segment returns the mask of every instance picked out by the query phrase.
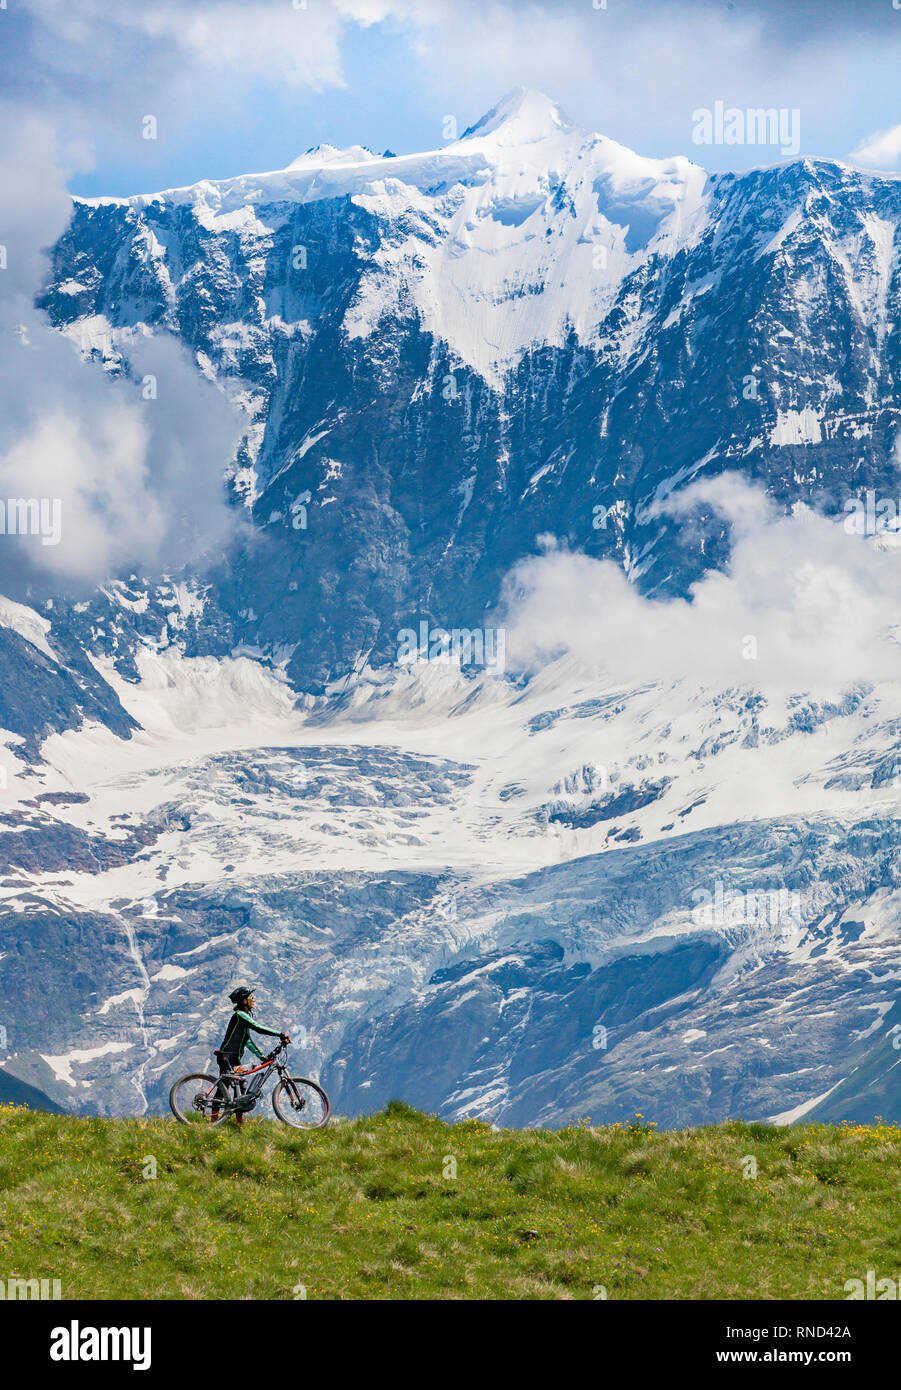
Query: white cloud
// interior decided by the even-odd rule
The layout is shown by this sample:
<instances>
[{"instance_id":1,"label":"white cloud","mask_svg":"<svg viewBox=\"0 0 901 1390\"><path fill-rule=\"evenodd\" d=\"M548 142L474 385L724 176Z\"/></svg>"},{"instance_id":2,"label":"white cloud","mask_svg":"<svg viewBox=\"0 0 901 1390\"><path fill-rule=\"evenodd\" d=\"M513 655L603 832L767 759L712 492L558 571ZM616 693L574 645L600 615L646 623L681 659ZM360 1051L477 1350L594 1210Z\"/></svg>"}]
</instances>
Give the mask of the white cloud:
<instances>
[{"instance_id":1,"label":"white cloud","mask_svg":"<svg viewBox=\"0 0 901 1390\"><path fill-rule=\"evenodd\" d=\"M3 18L6 29L13 24L23 62L10 79L22 83L22 92L47 107L75 106L111 124L122 111L129 111L135 95L155 93L162 104L176 91L191 105L208 103L211 91L230 91L233 105L261 78L296 86L322 87L343 82L339 44L344 20L342 5L314 0L296 8L289 0L256 0L252 5L236 0L164 0L152 5L123 6L115 0L84 0L75 7L62 0L32 0L24 15L11 12Z\"/></svg>"},{"instance_id":2,"label":"white cloud","mask_svg":"<svg viewBox=\"0 0 901 1390\"><path fill-rule=\"evenodd\" d=\"M878 169L892 169L897 167L901 161L901 123L878 134L871 136L856 148L849 157L852 162Z\"/></svg>"},{"instance_id":3,"label":"white cloud","mask_svg":"<svg viewBox=\"0 0 901 1390\"><path fill-rule=\"evenodd\" d=\"M261 78L279 81L291 87L307 86L317 89L343 83L339 41L341 29L339 9L310 0L306 7L294 7L289 0L256 0L252 6L245 3L221 3L212 8L173 3L144 6L117 12L137 29L154 36L164 36L175 45L184 64L208 69L227 68L230 78L242 86L250 79Z\"/></svg>"},{"instance_id":4,"label":"white cloud","mask_svg":"<svg viewBox=\"0 0 901 1390\"><path fill-rule=\"evenodd\" d=\"M678 521L703 503L731 521L734 546L725 572L710 572L692 586L690 599L659 600L642 596L615 563L561 551L524 561L514 568L506 587L507 658L510 669L537 670L547 661L568 653L587 668L621 680L682 680L723 688L746 687L775 690L837 692L857 682L901 678L897 593L901 572L901 550L847 533L841 520L825 518L801 506L789 517L779 513L760 490L731 475L694 485L659 508Z\"/></svg>"},{"instance_id":5,"label":"white cloud","mask_svg":"<svg viewBox=\"0 0 901 1390\"><path fill-rule=\"evenodd\" d=\"M198 560L232 531L234 513L228 507L221 475L237 441L239 422L224 397L203 378L175 339L158 339L141 344L132 355L138 372L151 371L158 381L158 398L146 402L133 382L107 379L99 368L81 362L69 342L33 324L35 345L21 345L16 363L14 412L0 388L0 404L8 406L6 425L0 428L0 499L51 499L58 504L62 530L58 544L47 545L36 535L0 537L0 575L26 562L63 580L100 581L124 567L165 567Z\"/></svg>"},{"instance_id":6,"label":"white cloud","mask_svg":"<svg viewBox=\"0 0 901 1390\"><path fill-rule=\"evenodd\" d=\"M35 498L61 502L61 543L45 545L37 535L0 534L0 583L7 587L42 572L58 580L101 581L120 566L175 565L199 558L227 535L233 521L222 478L239 438L240 417L174 339L138 341L130 355L139 380L147 373L157 377L157 399L145 401L133 381L111 379L98 365L83 362L72 343L54 330L32 302L45 268L43 249L64 231L72 208L64 186L68 159L49 121L32 113L16 123L17 137L0 145L0 184L7 192L3 229L7 260L0 306L0 500ZM12 129L13 115L0 107L0 119Z\"/></svg>"}]
</instances>

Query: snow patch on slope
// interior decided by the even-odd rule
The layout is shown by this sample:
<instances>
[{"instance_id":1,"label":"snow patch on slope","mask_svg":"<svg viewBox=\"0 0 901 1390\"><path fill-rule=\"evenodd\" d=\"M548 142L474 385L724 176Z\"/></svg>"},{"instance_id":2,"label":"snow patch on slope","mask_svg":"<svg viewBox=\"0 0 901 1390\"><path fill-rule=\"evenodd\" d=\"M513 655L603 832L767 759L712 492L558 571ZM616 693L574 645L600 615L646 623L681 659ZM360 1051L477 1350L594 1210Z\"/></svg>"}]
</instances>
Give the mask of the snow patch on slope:
<instances>
[{"instance_id":1,"label":"snow patch on slope","mask_svg":"<svg viewBox=\"0 0 901 1390\"><path fill-rule=\"evenodd\" d=\"M0 625L16 632L55 663L59 660L46 640L51 627L50 622L32 609L0 595Z\"/></svg>"},{"instance_id":2,"label":"snow patch on slope","mask_svg":"<svg viewBox=\"0 0 901 1390\"><path fill-rule=\"evenodd\" d=\"M809 406L799 411L791 410L779 413L776 424L770 435L770 443L779 446L809 444L819 443L822 439L821 418L817 411Z\"/></svg>"}]
</instances>

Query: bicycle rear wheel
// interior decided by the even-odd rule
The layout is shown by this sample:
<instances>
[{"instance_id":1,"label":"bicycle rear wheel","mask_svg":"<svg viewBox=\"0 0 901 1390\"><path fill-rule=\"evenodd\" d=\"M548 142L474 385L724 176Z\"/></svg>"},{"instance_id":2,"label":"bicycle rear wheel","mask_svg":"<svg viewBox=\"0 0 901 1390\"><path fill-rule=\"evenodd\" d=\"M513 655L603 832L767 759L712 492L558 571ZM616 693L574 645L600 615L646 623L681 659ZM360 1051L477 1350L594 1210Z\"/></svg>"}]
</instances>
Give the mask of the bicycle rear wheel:
<instances>
[{"instance_id":1,"label":"bicycle rear wheel","mask_svg":"<svg viewBox=\"0 0 901 1390\"><path fill-rule=\"evenodd\" d=\"M170 1107L177 1120L185 1124L197 1123L220 1124L231 1112L231 1089L223 1080L204 1074L196 1073L182 1078L172 1086L169 1097Z\"/></svg>"},{"instance_id":2,"label":"bicycle rear wheel","mask_svg":"<svg viewBox=\"0 0 901 1390\"><path fill-rule=\"evenodd\" d=\"M330 1104L327 1094L316 1082L306 1078L292 1077L281 1081L273 1093L272 1100L276 1115L287 1126L304 1129L315 1129L326 1126L330 1113Z\"/></svg>"}]
</instances>

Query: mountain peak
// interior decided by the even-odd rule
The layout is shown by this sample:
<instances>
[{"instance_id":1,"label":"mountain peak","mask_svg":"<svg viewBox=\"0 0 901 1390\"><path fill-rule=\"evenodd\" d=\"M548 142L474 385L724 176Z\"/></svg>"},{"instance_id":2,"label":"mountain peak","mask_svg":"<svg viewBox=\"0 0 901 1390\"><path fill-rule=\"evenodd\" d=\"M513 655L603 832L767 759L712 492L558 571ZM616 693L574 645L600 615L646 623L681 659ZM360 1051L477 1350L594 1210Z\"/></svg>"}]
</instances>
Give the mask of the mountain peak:
<instances>
[{"instance_id":1,"label":"mountain peak","mask_svg":"<svg viewBox=\"0 0 901 1390\"><path fill-rule=\"evenodd\" d=\"M286 171L295 171L316 168L328 165L341 165L371 162L379 157L363 146L355 145L343 150L329 144L320 144L308 150L286 166Z\"/></svg>"},{"instance_id":2,"label":"mountain peak","mask_svg":"<svg viewBox=\"0 0 901 1390\"><path fill-rule=\"evenodd\" d=\"M508 139L519 142L526 142L539 139L557 130L574 128L573 124L556 103L540 91L519 86L512 89L476 123L464 132L463 139L503 133Z\"/></svg>"}]
</instances>

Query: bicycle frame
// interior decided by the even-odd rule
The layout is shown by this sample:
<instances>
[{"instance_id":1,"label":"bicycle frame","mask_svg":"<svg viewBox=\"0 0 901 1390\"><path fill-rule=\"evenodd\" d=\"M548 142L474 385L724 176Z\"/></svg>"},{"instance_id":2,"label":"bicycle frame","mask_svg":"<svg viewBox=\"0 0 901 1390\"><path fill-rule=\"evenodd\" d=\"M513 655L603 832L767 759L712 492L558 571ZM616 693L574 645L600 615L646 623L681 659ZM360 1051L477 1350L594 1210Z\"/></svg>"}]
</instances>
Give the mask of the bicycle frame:
<instances>
[{"instance_id":1,"label":"bicycle frame","mask_svg":"<svg viewBox=\"0 0 901 1390\"><path fill-rule=\"evenodd\" d=\"M250 1110L260 1097L264 1086L273 1070L277 1071L282 1081L289 1079L286 1057L279 1061L278 1053L284 1051L284 1046L278 1048L272 1057L263 1061L258 1066L239 1072L225 1072L220 1075L219 1081L229 1086L235 1093L234 1098L221 1106L224 1112ZM249 1077L255 1077L248 1087L246 1083Z\"/></svg>"},{"instance_id":2,"label":"bicycle frame","mask_svg":"<svg viewBox=\"0 0 901 1390\"><path fill-rule=\"evenodd\" d=\"M169 1095L170 1106L177 1120L187 1123L196 1116L217 1124L233 1114L240 1123L246 1112L254 1109L274 1071L279 1079L271 1096L274 1111L280 1121L289 1126L303 1129L320 1128L327 1124L331 1108L328 1097L318 1082L305 1077L291 1077L286 1039L268 1056L247 1070L224 1070L215 1078L207 1072L194 1072L173 1083ZM217 1055L221 1066L224 1060L220 1051Z\"/></svg>"}]
</instances>

